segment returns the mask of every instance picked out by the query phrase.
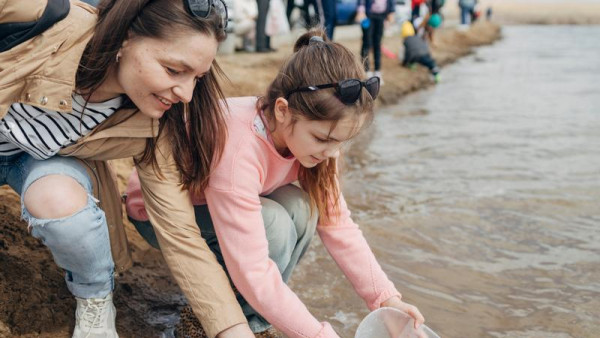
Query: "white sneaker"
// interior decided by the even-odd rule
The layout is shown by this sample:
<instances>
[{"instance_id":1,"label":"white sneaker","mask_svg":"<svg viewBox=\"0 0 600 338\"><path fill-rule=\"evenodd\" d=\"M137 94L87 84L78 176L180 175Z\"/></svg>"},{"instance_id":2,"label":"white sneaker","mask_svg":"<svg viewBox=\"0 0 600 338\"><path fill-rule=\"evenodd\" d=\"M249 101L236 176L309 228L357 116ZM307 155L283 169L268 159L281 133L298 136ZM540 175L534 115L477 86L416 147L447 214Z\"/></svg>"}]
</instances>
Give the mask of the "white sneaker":
<instances>
[{"instance_id":1,"label":"white sneaker","mask_svg":"<svg viewBox=\"0 0 600 338\"><path fill-rule=\"evenodd\" d=\"M384 82L381 71L375 71L373 75L374 76L379 78L380 82L380 86L381 86L385 83Z\"/></svg>"},{"instance_id":2,"label":"white sneaker","mask_svg":"<svg viewBox=\"0 0 600 338\"><path fill-rule=\"evenodd\" d=\"M76 298L77 303L76 314L76 323L72 338L118 338L115 325L116 310L113 304L112 293L104 298L92 298L88 299Z\"/></svg>"},{"instance_id":3,"label":"white sneaker","mask_svg":"<svg viewBox=\"0 0 600 338\"><path fill-rule=\"evenodd\" d=\"M372 77L373 77L373 72L371 71L367 71L366 74L366 78L368 79Z\"/></svg>"}]
</instances>

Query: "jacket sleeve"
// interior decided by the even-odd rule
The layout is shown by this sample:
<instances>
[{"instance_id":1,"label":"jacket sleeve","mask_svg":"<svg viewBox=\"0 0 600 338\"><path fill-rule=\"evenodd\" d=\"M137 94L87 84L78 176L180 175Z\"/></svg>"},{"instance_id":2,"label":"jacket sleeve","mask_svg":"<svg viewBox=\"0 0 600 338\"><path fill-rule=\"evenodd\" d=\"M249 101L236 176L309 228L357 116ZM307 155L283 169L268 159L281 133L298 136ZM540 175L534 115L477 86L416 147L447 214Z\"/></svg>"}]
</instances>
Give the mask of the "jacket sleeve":
<instances>
[{"instance_id":1,"label":"jacket sleeve","mask_svg":"<svg viewBox=\"0 0 600 338\"><path fill-rule=\"evenodd\" d=\"M339 214L330 213L333 215L331 224L318 223L317 230L326 249L349 280L357 293L366 303L370 310L374 310L380 307L381 303L394 296L400 296L394 285L382 270L362 233L356 224L352 220L344 198L340 194L339 209Z\"/></svg>"},{"instance_id":2,"label":"jacket sleeve","mask_svg":"<svg viewBox=\"0 0 600 338\"><path fill-rule=\"evenodd\" d=\"M236 287L253 308L268 321L287 336L294 338L339 338L328 322L321 323L311 315L307 308L297 296L284 282L276 264L268 257L268 245L261 210L261 204L259 196L261 188L261 167L254 153L247 151L240 151L238 146L238 156L222 160L211 179L209 186L205 191L205 195L223 256L229 273Z\"/></svg>"},{"instance_id":3,"label":"jacket sleeve","mask_svg":"<svg viewBox=\"0 0 600 338\"><path fill-rule=\"evenodd\" d=\"M151 165L137 165L142 192L146 205L147 213L156 233L163 255L173 275L209 337L214 337L220 332L235 325L247 322L230 286L229 281L223 269L200 235L200 230L196 223L193 206L187 191L182 190L180 183L180 176L169 147L161 137L156 157L163 177L157 177Z\"/></svg>"}]
</instances>

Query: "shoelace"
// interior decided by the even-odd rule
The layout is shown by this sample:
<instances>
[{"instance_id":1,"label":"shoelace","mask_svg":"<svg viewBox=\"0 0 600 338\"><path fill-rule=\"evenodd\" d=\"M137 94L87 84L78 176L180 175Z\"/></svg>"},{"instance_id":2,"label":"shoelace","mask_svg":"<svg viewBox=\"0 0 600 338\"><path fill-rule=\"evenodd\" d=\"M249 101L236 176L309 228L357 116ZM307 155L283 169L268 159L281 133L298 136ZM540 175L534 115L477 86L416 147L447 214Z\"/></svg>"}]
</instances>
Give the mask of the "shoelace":
<instances>
[{"instance_id":1,"label":"shoelace","mask_svg":"<svg viewBox=\"0 0 600 338\"><path fill-rule=\"evenodd\" d=\"M88 338L93 328L100 328L102 323L101 317L102 317L106 310L106 304L103 302L98 302L88 301L88 303L84 310L84 311L81 315L81 320L88 324L84 326L89 328L86 338Z\"/></svg>"}]
</instances>

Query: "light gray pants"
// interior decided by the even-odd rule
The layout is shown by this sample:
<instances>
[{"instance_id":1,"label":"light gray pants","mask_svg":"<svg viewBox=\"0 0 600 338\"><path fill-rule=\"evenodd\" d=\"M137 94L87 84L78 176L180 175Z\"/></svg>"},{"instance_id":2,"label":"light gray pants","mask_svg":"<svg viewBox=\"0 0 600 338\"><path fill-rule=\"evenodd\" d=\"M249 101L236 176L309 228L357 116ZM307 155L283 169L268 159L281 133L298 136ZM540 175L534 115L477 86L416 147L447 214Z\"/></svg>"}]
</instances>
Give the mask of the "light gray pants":
<instances>
[{"instance_id":1,"label":"light gray pants","mask_svg":"<svg viewBox=\"0 0 600 338\"><path fill-rule=\"evenodd\" d=\"M269 248L269 256L277 265L283 280L287 283L294 269L307 249L314 235L318 218L317 210L311 215L308 196L298 187L290 184L279 188L268 196L260 197L262 206L262 212ZM195 209L196 220L201 230L201 234L221 265L225 268L225 264L210 215L206 205L197 205ZM238 300L253 332L261 332L267 330L271 325L250 306L242 296L238 294ZM142 222L129 218L143 237L155 248L160 248L150 222Z\"/></svg>"}]
</instances>

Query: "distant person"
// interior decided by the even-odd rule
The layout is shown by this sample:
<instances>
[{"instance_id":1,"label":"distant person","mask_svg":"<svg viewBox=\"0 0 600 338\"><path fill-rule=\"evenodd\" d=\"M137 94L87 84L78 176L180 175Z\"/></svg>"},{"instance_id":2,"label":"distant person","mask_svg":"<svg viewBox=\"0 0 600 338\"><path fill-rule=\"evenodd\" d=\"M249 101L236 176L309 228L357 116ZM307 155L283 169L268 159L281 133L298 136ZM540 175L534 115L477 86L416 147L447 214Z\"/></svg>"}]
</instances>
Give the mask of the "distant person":
<instances>
[{"instance_id":1,"label":"distant person","mask_svg":"<svg viewBox=\"0 0 600 338\"><path fill-rule=\"evenodd\" d=\"M471 24L475 7L475 6L477 2L476 0L459 0L460 16L462 26L463 25L467 25Z\"/></svg>"},{"instance_id":2,"label":"distant person","mask_svg":"<svg viewBox=\"0 0 600 338\"><path fill-rule=\"evenodd\" d=\"M425 40L432 45L434 45L434 34L435 30L441 26L442 22L442 17L440 13L436 13L428 12L424 17L420 17L414 20L413 25L417 35Z\"/></svg>"},{"instance_id":3,"label":"distant person","mask_svg":"<svg viewBox=\"0 0 600 338\"><path fill-rule=\"evenodd\" d=\"M248 52L252 52L255 51L256 22L258 13L257 4L255 0L234 0L234 11L233 15L234 23L234 33L238 36L242 38L242 46L240 50Z\"/></svg>"},{"instance_id":4,"label":"distant person","mask_svg":"<svg viewBox=\"0 0 600 338\"><path fill-rule=\"evenodd\" d=\"M272 48L271 49L270 38L266 33L266 27L267 17L269 10L269 0L256 0L257 4L257 8L258 12L256 24L256 43L255 48L256 52L261 53L266 53L273 52L276 50Z\"/></svg>"},{"instance_id":5,"label":"distant person","mask_svg":"<svg viewBox=\"0 0 600 338\"><path fill-rule=\"evenodd\" d=\"M317 3L317 0L304 0L301 6L297 6L294 0L287 0L286 16L290 25L290 29L292 29L294 24L291 19L292 11L293 13L294 8L299 8L301 12L301 15L304 21L304 28L309 29L321 23L319 19L321 11L319 8L320 7ZM311 15L310 10L311 6L315 15Z\"/></svg>"},{"instance_id":6,"label":"distant person","mask_svg":"<svg viewBox=\"0 0 600 338\"><path fill-rule=\"evenodd\" d=\"M405 22L402 26L401 34L404 41L404 56L402 65L406 67L411 67L415 64L420 64L428 68L432 75L435 82L437 83L440 81L439 70L434 59L431 55L428 45L422 38L416 35L414 28L409 22Z\"/></svg>"},{"instance_id":7,"label":"distant person","mask_svg":"<svg viewBox=\"0 0 600 338\"><path fill-rule=\"evenodd\" d=\"M333 40L335 25L336 27L337 15L336 17L337 5L337 0L316 0L318 5L320 6L320 13L323 13L320 17L320 21L323 25L328 39Z\"/></svg>"},{"instance_id":8,"label":"distant person","mask_svg":"<svg viewBox=\"0 0 600 338\"><path fill-rule=\"evenodd\" d=\"M375 76L380 79L380 84L383 85L383 80L381 70L381 42L384 31L384 25L386 20L392 24L395 10L394 0L358 0L358 4L356 20L361 23L362 33L362 39L361 56L367 73L367 77ZM373 50L374 68L374 72L370 72L370 61L368 57L370 50Z\"/></svg>"},{"instance_id":9,"label":"distant person","mask_svg":"<svg viewBox=\"0 0 600 338\"><path fill-rule=\"evenodd\" d=\"M492 11L492 7L488 7L486 10L486 20L489 21L491 20L493 12Z\"/></svg>"},{"instance_id":10,"label":"distant person","mask_svg":"<svg viewBox=\"0 0 600 338\"><path fill-rule=\"evenodd\" d=\"M411 3L411 22L415 21L414 20L422 15L421 10L421 5L425 4L425 0L412 0Z\"/></svg>"},{"instance_id":11,"label":"distant person","mask_svg":"<svg viewBox=\"0 0 600 338\"><path fill-rule=\"evenodd\" d=\"M429 12L432 14L439 14L441 10L441 9L445 3L445 0L429 0L427 1L427 5L429 8Z\"/></svg>"},{"instance_id":12,"label":"distant person","mask_svg":"<svg viewBox=\"0 0 600 338\"><path fill-rule=\"evenodd\" d=\"M471 24L475 22L480 18L481 12L479 8L480 7L479 4L478 0L476 0L473 8L471 11Z\"/></svg>"}]
</instances>

